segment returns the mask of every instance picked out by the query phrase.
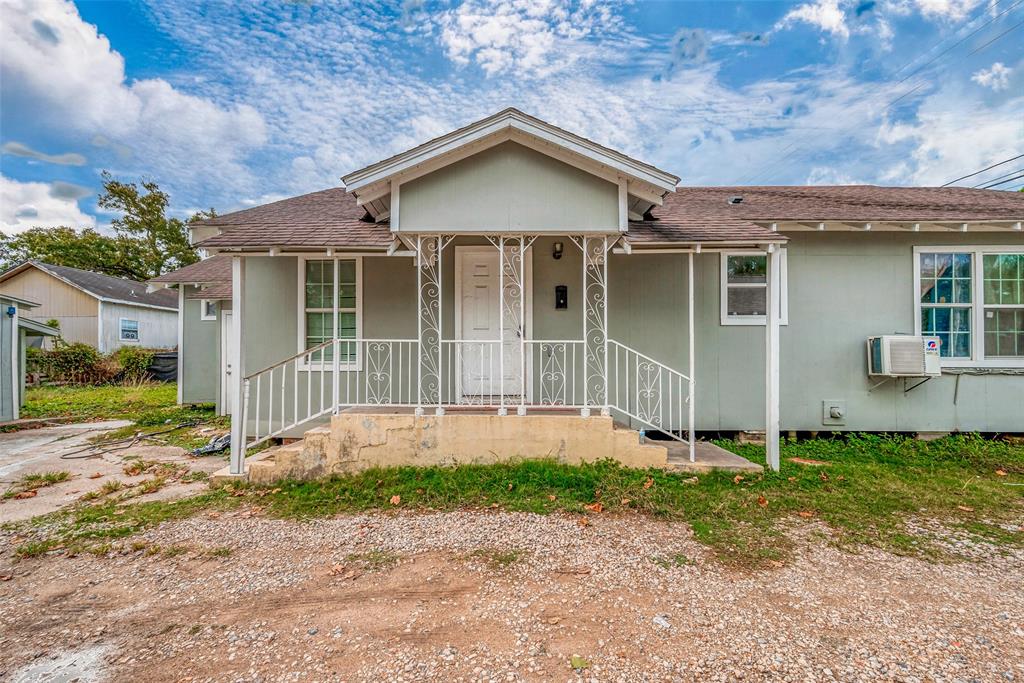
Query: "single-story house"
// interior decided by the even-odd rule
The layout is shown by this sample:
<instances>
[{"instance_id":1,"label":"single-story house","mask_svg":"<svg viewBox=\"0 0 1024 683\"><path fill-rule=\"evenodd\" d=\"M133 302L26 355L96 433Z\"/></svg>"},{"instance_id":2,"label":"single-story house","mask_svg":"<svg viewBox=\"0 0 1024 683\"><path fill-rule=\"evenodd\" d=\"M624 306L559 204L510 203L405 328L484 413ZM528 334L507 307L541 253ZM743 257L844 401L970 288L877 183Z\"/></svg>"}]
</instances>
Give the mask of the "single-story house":
<instances>
[{"instance_id":1,"label":"single-story house","mask_svg":"<svg viewBox=\"0 0 1024 683\"><path fill-rule=\"evenodd\" d=\"M57 321L61 338L70 343L81 342L95 347L102 353L108 353L126 345L154 348L172 348L177 342L177 297L173 292L161 291L149 292L146 284L70 267L28 260L0 274L0 293L39 302L31 312L30 318L39 322Z\"/></svg>"},{"instance_id":2,"label":"single-story house","mask_svg":"<svg viewBox=\"0 0 1024 683\"><path fill-rule=\"evenodd\" d=\"M234 402L232 473L244 473L244 444L276 437L295 437L330 419L336 457L385 444L393 451L408 447L413 457L451 459L458 415L487 416L469 428L477 452L603 457L600 442L575 439L574 432L606 433L609 445L624 428L679 440L693 459L698 434L726 431L766 430L769 464L778 467L778 434L782 431L1024 431L1024 194L960 188L840 187L688 187L675 175L510 108L350 174L337 187L232 213L196 224L207 236L198 243L216 258L159 279L161 285L181 284L183 330L183 397L225 393L212 388L214 373ZM231 319L202 328L201 321L230 309ZM444 440L443 453L425 453Z\"/></svg>"},{"instance_id":3,"label":"single-story house","mask_svg":"<svg viewBox=\"0 0 1024 683\"><path fill-rule=\"evenodd\" d=\"M26 360L25 353L27 346L43 338L58 335L57 330L26 317L30 310L39 306L37 303L5 294L0 294L0 423L18 419L20 407L24 403L25 371Z\"/></svg>"}]
</instances>

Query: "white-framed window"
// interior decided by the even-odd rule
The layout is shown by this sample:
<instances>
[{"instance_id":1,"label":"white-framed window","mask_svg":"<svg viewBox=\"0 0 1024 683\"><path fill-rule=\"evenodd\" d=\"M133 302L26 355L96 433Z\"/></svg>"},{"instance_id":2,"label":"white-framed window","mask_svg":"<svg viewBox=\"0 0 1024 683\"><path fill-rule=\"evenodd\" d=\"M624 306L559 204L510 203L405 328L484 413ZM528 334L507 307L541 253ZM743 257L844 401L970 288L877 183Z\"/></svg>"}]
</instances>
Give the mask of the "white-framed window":
<instances>
[{"instance_id":1,"label":"white-framed window","mask_svg":"<svg viewBox=\"0 0 1024 683\"><path fill-rule=\"evenodd\" d=\"M720 275L721 325L764 325L766 321L767 303L767 255L764 251L752 250L738 250L721 253ZM788 261L786 249L780 249L778 259L780 270L780 324L784 325L788 324Z\"/></svg>"},{"instance_id":2,"label":"white-framed window","mask_svg":"<svg viewBox=\"0 0 1024 683\"><path fill-rule=\"evenodd\" d=\"M1024 367L1024 248L1007 246L916 246L914 253L915 334L939 337L942 365L948 367Z\"/></svg>"},{"instance_id":3,"label":"white-framed window","mask_svg":"<svg viewBox=\"0 0 1024 683\"><path fill-rule=\"evenodd\" d=\"M204 299L200 300L201 312L201 320L206 321L213 321L217 319L217 303L215 300Z\"/></svg>"},{"instance_id":4,"label":"white-framed window","mask_svg":"<svg viewBox=\"0 0 1024 683\"><path fill-rule=\"evenodd\" d=\"M119 340L125 342L140 342L140 335L139 324L137 320L123 318L119 318Z\"/></svg>"},{"instance_id":5,"label":"white-framed window","mask_svg":"<svg viewBox=\"0 0 1024 683\"><path fill-rule=\"evenodd\" d=\"M361 257L340 257L336 259L299 258L299 351L312 348L331 340L335 336L332 330L336 305L338 327L336 336L340 339L357 339L361 332L361 309L362 295L361 286L362 264ZM358 364L358 349L356 343L341 348L340 362L343 367L353 370ZM318 364L321 360L333 362L333 349L329 347L310 358L310 362ZM334 272L338 273L337 300L332 302L335 289Z\"/></svg>"}]
</instances>

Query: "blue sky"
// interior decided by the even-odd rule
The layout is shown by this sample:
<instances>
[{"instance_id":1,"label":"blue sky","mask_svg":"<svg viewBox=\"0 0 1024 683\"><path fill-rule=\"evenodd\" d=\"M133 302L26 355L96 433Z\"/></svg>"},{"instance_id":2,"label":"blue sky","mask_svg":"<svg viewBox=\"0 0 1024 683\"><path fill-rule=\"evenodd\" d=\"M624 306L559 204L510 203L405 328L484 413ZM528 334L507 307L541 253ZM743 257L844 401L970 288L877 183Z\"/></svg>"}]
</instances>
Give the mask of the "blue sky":
<instances>
[{"instance_id":1,"label":"blue sky","mask_svg":"<svg viewBox=\"0 0 1024 683\"><path fill-rule=\"evenodd\" d=\"M511 105L675 173L687 184L938 184L1024 152L1024 0L808 0L804 2L642 2L606 4L588 1L469 0L465 2L322 3L311 0L284 2L65 2L61 0L0 0L0 228L13 233L37 225L107 226L111 218L95 206L103 168L124 180L153 179L171 194L174 211L183 215L208 206L223 212L340 184L340 175ZM961 183L974 185L1024 166L1022 158Z\"/></svg>"}]
</instances>

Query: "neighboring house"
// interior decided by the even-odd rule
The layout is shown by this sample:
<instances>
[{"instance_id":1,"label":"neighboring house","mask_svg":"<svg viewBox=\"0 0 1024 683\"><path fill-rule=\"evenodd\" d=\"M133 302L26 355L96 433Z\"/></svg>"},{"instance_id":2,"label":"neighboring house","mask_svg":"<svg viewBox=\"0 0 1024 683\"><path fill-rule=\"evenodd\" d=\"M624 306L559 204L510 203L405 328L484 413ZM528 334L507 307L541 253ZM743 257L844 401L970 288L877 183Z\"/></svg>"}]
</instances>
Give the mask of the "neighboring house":
<instances>
[{"instance_id":1,"label":"neighboring house","mask_svg":"<svg viewBox=\"0 0 1024 683\"><path fill-rule=\"evenodd\" d=\"M54 319L58 322L61 336L66 342L80 342L96 347L101 353L108 353L126 345L154 348L172 348L177 342L177 298L173 292L148 292L146 284L69 267L53 265L35 261L27 261L0 274L0 293L26 298L40 303L31 312L31 319L44 323Z\"/></svg>"},{"instance_id":2,"label":"neighboring house","mask_svg":"<svg viewBox=\"0 0 1024 683\"><path fill-rule=\"evenodd\" d=\"M219 414L230 414L230 395L228 391L230 374L229 355L223 351L229 346L231 330L231 258L219 255L211 257L151 280L151 286L162 287L177 286L178 308L178 403L216 403Z\"/></svg>"},{"instance_id":3,"label":"neighboring house","mask_svg":"<svg viewBox=\"0 0 1024 683\"><path fill-rule=\"evenodd\" d=\"M583 416L608 414L635 429L658 430L688 442L701 432L768 430L768 463L778 467L778 431L1024 431L1024 195L958 188L814 187L678 187L679 177L516 111L507 110L343 177L345 185L217 217L197 225L209 235L198 244L215 256L217 281L180 273L161 277L161 283L183 283L184 301L231 294L231 336L185 321L184 354L183 396L211 396L211 374L226 363L215 354L227 352L235 369L230 388L247 419L234 421L232 472L243 472L241 443L298 434L344 408L441 417L471 406L490 415L535 415L554 407ZM941 375L926 376L924 362L935 349L927 339L911 349L921 369L913 379L868 376L868 337L893 334L937 337ZM495 433L477 445L480 454L508 447ZM232 286L227 289L227 260L231 260ZM555 439L549 453L566 450Z\"/></svg>"},{"instance_id":4,"label":"neighboring house","mask_svg":"<svg viewBox=\"0 0 1024 683\"><path fill-rule=\"evenodd\" d=\"M0 294L0 423L18 419L20 406L24 403L25 371L26 358L25 351L28 345L36 344L43 338L57 335L59 331L25 317L38 304L21 298Z\"/></svg>"}]
</instances>

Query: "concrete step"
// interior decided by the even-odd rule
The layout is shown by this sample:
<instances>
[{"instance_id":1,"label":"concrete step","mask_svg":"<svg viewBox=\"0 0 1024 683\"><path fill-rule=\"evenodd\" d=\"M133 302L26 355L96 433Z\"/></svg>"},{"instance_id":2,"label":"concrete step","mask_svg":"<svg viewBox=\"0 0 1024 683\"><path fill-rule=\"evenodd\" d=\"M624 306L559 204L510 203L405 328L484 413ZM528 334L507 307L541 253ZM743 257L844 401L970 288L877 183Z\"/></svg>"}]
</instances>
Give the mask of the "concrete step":
<instances>
[{"instance_id":1,"label":"concrete step","mask_svg":"<svg viewBox=\"0 0 1024 683\"><path fill-rule=\"evenodd\" d=\"M763 472L763 465L752 462L738 455L707 441L695 441L695 459L691 463L688 443L673 441L658 441L666 445L668 453L668 468L672 470L699 473L717 470L723 471L746 472Z\"/></svg>"}]
</instances>

